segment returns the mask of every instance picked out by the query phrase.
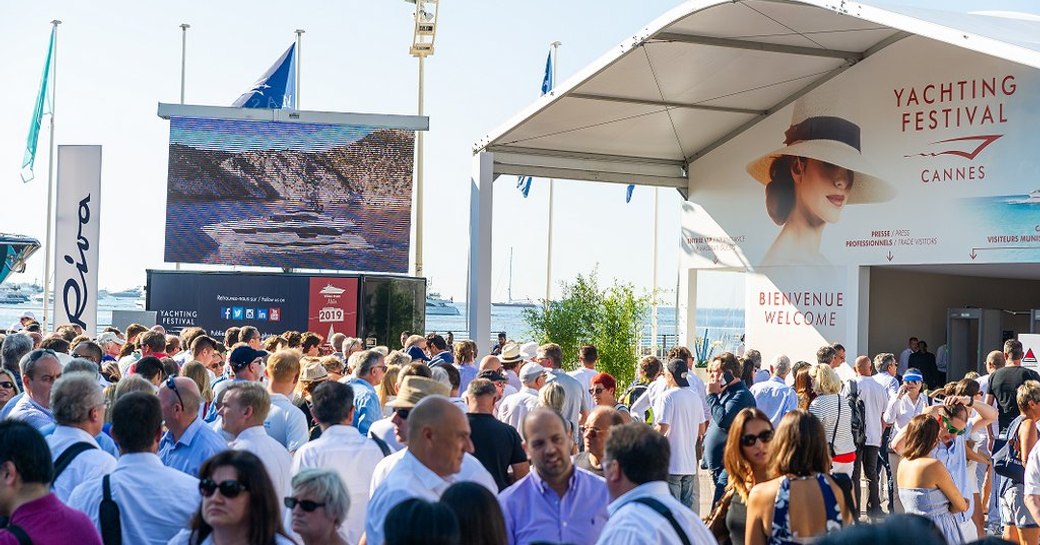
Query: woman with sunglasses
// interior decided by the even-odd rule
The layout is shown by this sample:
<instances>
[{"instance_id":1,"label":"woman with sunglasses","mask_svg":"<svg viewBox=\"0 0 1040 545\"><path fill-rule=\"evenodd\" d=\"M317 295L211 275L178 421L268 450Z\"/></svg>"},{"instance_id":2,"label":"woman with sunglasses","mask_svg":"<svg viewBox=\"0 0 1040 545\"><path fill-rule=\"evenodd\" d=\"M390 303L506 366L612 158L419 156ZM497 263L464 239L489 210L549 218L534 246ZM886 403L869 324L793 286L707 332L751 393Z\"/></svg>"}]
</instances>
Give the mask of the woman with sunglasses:
<instances>
[{"instance_id":1,"label":"woman with sunglasses","mask_svg":"<svg viewBox=\"0 0 1040 545\"><path fill-rule=\"evenodd\" d=\"M229 450L217 454L204 462L200 470L199 490L202 497L200 506L190 523L190 528L182 531L170 541L169 545L222 545L237 544L260 545L295 545L283 530L280 504L270 479L260 459L250 452Z\"/></svg>"},{"instance_id":2,"label":"woman with sunglasses","mask_svg":"<svg viewBox=\"0 0 1040 545\"><path fill-rule=\"evenodd\" d=\"M4 368L0 368L0 408L19 393L18 384L12 372Z\"/></svg>"},{"instance_id":3,"label":"woman with sunglasses","mask_svg":"<svg viewBox=\"0 0 1040 545\"><path fill-rule=\"evenodd\" d=\"M931 400L923 393L923 376L917 368L909 368L903 376L903 382L898 391L897 395L890 398L883 417L884 423L891 426L889 450L888 457L892 476L898 474L898 467L902 457L894 447L894 439L908 424L912 418L923 413L931 404ZM894 498L895 512L899 513L903 512L898 493Z\"/></svg>"},{"instance_id":4,"label":"woman with sunglasses","mask_svg":"<svg viewBox=\"0 0 1040 545\"><path fill-rule=\"evenodd\" d=\"M350 504L350 499L343 482L338 473L328 469L311 468L300 471L292 480L292 496L284 499L284 505L289 510L292 530L302 539L303 545L347 545L346 541L338 534L338 528L346 519Z\"/></svg>"},{"instance_id":5,"label":"woman with sunglasses","mask_svg":"<svg viewBox=\"0 0 1040 545\"><path fill-rule=\"evenodd\" d=\"M737 414L729 431L724 457L724 464L728 475L727 494L730 498L730 503L725 516L726 527L733 545L744 545L745 539L748 495L755 485L769 480L770 446L774 433L773 426L767 415L757 408L744 408Z\"/></svg>"},{"instance_id":6,"label":"woman with sunglasses","mask_svg":"<svg viewBox=\"0 0 1040 545\"><path fill-rule=\"evenodd\" d=\"M755 485L748 496L745 542L750 545L790 545L806 543L819 536L837 531L852 521L850 506L846 505L842 490L834 479L830 477L831 461L822 422L807 411L799 409L785 414L775 432L770 446L771 474L778 477Z\"/></svg>"},{"instance_id":7,"label":"woman with sunglasses","mask_svg":"<svg viewBox=\"0 0 1040 545\"><path fill-rule=\"evenodd\" d=\"M595 404L611 407L617 411L625 424L629 423L632 419L628 407L618 401L616 397L616 391L617 385L616 380L612 375L602 372L593 376L590 380L590 387L589 391Z\"/></svg>"},{"instance_id":8,"label":"woman with sunglasses","mask_svg":"<svg viewBox=\"0 0 1040 545\"><path fill-rule=\"evenodd\" d=\"M965 541L955 514L969 510L969 503L942 462L930 455L940 442L940 430L942 426L939 420L929 414L922 414L912 418L905 428L903 435L897 438L897 447L901 448L903 458L897 473L898 493L906 513L921 515L933 521L943 534L950 545L956 545Z\"/></svg>"}]
</instances>

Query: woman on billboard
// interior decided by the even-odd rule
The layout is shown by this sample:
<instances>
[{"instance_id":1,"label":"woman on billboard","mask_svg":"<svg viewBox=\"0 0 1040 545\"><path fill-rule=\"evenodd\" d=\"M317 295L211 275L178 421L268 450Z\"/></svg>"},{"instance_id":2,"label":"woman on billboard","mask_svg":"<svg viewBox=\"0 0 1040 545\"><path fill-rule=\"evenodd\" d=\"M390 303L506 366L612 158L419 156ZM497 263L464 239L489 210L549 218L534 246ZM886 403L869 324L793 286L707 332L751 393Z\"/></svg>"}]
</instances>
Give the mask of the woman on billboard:
<instances>
[{"instance_id":1,"label":"woman on billboard","mask_svg":"<svg viewBox=\"0 0 1040 545\"><path fill-rule=\"evenodd\" d=\"M766 187L766 208L771 220L783 227L761 262L763 266L788 265L830 265L819 250L825 224L838 222L845 205L889 201L895 196L895 189L883 180L870 174L872 170L861 152L860 126L841 115L831 97L814 96L798 100L794 106L791 126L785 131L784 146L748 164L747 172Z\"/></svg>"}]
</instances>

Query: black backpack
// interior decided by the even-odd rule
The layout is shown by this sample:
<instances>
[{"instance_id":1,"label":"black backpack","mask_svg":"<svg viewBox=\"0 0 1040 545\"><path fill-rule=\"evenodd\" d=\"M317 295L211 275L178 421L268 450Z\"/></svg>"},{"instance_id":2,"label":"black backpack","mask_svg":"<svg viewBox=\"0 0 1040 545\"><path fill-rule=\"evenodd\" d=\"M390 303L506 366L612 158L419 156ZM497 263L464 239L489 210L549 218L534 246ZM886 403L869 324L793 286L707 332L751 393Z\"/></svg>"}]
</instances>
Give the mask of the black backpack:
<instances>
[{"instance_id":1,"label":"black backpack","mask_svg":"<svg viewBox=\"0 0 1040 545\"><path fill-rule=\"evenodd\" d=\"M850 408L852 436L857 449L865 445L866 440L865 419L865 405L858 393L858 384L854 379L847 382L848 390L847 400Z\"/></svg>"}]
</instances>

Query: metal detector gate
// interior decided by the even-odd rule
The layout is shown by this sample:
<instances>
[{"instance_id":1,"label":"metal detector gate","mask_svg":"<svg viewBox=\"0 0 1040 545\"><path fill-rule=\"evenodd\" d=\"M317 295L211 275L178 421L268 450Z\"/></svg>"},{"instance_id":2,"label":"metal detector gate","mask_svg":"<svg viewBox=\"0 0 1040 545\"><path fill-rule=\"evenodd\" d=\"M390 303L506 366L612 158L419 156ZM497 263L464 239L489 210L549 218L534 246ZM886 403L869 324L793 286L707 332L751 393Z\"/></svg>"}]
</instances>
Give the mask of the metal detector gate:
<instances>
[{"instance_id":1,"label":"metal detector gate","mask_svg":"<svg viewBox=\"0 0 1040 545\"><path fill-rule=\"evenodd\" d=\"M962 377L969 371L976 371L982 374L986 373L984 366L986 351L1002 345L1001 311L997 309L963 308L948 309L947 320L947 334L949 358L947 377Z\"/></svg>"}]
</instances>

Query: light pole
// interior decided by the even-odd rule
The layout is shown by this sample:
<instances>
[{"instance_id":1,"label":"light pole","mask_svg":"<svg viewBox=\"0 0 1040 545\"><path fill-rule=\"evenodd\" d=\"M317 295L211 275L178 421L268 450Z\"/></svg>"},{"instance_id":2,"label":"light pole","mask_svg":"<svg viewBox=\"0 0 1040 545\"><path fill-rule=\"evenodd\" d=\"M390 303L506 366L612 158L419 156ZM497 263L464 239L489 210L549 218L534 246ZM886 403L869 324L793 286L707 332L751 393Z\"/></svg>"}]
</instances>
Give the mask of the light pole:
<instances>
[{"instance_id":1,"label":"light pole","mask_svg":"<svg viewBox=\"0 0 1040 545\"><path fill-rule=\"evenodd\" d=\"M301 109L300 99L301 81L301 68L302 36L306 31L303 29L295 29L296 41L295 62L296 68L294 76L296 88L294 100L295 109Z\"/></svg>"},{"instance_id":2,"label":"light pole","mask_svg":"<svg viewBox=\"0 0 1040 545\"><path fill-rule=\"evenodd\" d=\"M413 42L410 48L410 54L418 59L418 116L424 116L424 72L425 58L433 54L439 7L439 0L404 0L410 3L415 4ZM418 131L416 142L416 164L415 177L416 213L415 276L422 276L423 272L423 173L424 131Z\"/></svg>"}]
</instances>

